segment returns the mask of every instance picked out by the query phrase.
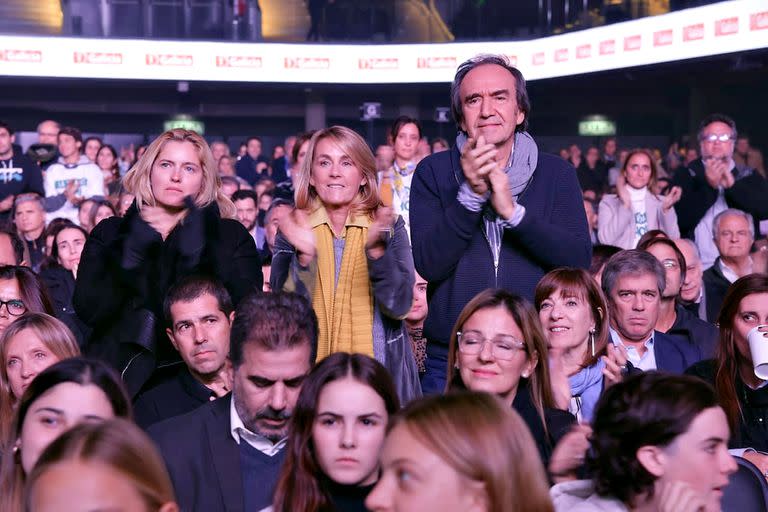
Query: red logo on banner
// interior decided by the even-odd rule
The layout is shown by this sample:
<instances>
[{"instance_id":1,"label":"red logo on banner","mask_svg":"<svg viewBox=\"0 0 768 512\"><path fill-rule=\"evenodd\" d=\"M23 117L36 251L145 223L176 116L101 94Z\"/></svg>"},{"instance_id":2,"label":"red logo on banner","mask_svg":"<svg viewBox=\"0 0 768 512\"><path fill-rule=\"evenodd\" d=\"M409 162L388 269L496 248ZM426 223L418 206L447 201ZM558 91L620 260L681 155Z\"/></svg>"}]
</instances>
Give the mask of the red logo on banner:
<instances>
[{"instance_id":1,"label":"red logo on banner","mask_svg":"<svg viewBox=\"0 0 768 512\"><path fill-rule=\"evenodd\" d=\"M624 51L632 51L639 50L642 44L641 37L639 34L634 36L629 36L624 38Z\"/></svg>"},{"instance_id":2,"label":"red logo on banner","mask_svg":"<svg viewBox=\"0 0 768 512\"><path fill-rule=\"evenodd\" d=\"M732 17L730 18L722 19L717 21L715 25L715 35L718 36L730 35L738 33L738 17Z\"/></svg>"},{"instance_id":3,"label":"red logo on banner","mask_svg":"<svg viewBox=\"0 0 768 512\"><path fill-rule=\"evenodd\" d=\"M358 65L359 69L382 70L391 70L399 68L399 58L367 58L365 59L358 59Z\"/></svg>"},{"instance_id":4,"label":"red logo on banner","mask_svg":"<svg viewBox=\"0 0 768 512\"><path fill-rule=\"evenodd\" d=\"M149 66L180 66L191 67L193 64L193 55L165 54L146 54L146 64Z\"/></svg>"},{"instance_id":5,"label":"red logo on banner","mask_svg":"<svg viewBox=\"0 0 768 512\"><path fill-rule=\"evenodd\" d=\"M673 30L671 29L666 30L658 31L654 33L654 46L662 46L669 45L673 43Z\"/></svg>"},{"instance_id":6,"label":"red logo on banner","mask_svg":"<svg viewBox=\"0 0 768 512\"><path fill-rule=\"evenodd\" d=\"M109 65L120 65L123 61L123 57L122 53L83 52L74 52L73 56L75 64L86 64Z\"/></svg>"},{"instance_id":7,"label":"red logo on banner","mask_svg":"<svg viewBox=\"0 0 768 512\"><path fill-rule=\"evenodd\" d=\"M38 50L0 50L0 60L10 62L20 62L37 63L42 62L42 52Z\"/></svg>"},{"instance_id":8,"label":"red logo on banner","mask_svg":"<svg viewBox=\"0 0 768 512\"><path fill-rule=\"evenodd\" d=\"M216 67L233 68L262 68L262 58L255 56L216 56Z\"/></svg>"},{"instance_id":9,"label":"red logo on banner","mask_svg":"<svg viewBox=\"0 0 768 512\"><path fill-rule=\"evenodd\" d=\"M615 53L615 40L607 40L600 43L599 51L600 55L606 55Z\"/></svg>"},{"instance_id":10,"label":"red logo on banner","mask_svg":"<svg viewBox=\"0 0 768 512\"><path fill-rule=\"evenodd\" d=\"M704 38L705 31L703 22L699 24L691 25L684 27L683 34L683 41L689 41L700 40Z\"/></svg>"},{"instance_id":11,"label":"red logo on banner","mask_svg":"<svg viewBox=\"0 0 768 512\"><path fill-rule=\"evenodd\" d=\"M555 62L563 62L568 61L569 57L569 53L568 49L559 49L555 51L554 58Z\"/></svg>"},{"instance_id":12,"label":"red logo on banner","mask_svg":"<svg viewBox=\"0 0 768 512\"><path fill-rule=\"evenodd\" d=\"M591 47L590 43L585 45L581 45L577 47L576 52L576 58L578 59L589 58L591 57Z\"/></svg>"},{"instance_id":13,"label":"red logo on banner","mask_svg":"<svg viewBox=\"0 0 768 512\"><path fill-rule=\"evenodd\" d=\"M422 69L437 69L448 68L452 69L457 66L456 57L428 57L424 58L417 58L417 68Z\"/></svg>"},{"instance_id":14,"label":"red logo on banner","mask_svg":"<svg viewBox=\"0 0 768 512\"><path fill-rule=\"evenodd\" d=\"M330 58L300 57L297 58L285 58L284 65L285 69L330 69Z\"/></svg>"},{"instance_id":15,"label":"red logo on banner","mask_svg":"<svg viewBox=\"0 0 768 512\"><path fill-rule=\"evenodd\" d=\"M545 62L545 56L544 52L538 52L532 55L532 64L535 65L543 65Z\"/></svg>"},{"instance_id":16,"label":"red logo on banner","mask_svg":"<svg viewBox=\"0 0 768 512\"><path fill-rule=\"evenodd\" d=\"M755 13L750 16L750 30L754 31L768 28L768 11L763 11L765 12Z\"/></svg>"}]
</instances>

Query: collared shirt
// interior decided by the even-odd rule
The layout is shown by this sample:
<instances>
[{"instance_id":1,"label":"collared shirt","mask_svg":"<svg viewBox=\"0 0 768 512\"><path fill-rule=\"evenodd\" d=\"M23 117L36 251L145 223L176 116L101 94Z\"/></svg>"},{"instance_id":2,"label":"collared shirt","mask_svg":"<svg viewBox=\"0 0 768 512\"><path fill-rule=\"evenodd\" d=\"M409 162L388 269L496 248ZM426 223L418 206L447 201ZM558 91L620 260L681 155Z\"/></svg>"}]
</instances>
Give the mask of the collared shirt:
<instances>
[{"instance_id":1,"label":"collared shirt","mask_svg":"<svg viewBox=\"0 0 768 512\"><path fill-rule=\"evenodd\" d=\"M702 267L705 270L712 266L719 255L718 251L713 238L713 225L715 216L729 208L725 198L725 190L721 185L718 189L718 195L716 201L706 212L695 228L694 232L695 244L699 250ZM729 169L735 168L735 163L731 158L728 164Z\"/></svg>"},{"instance_id":2,"label":"collared shirt","mask_svg":"<svg viewBox=\"0 0 768 512\"><path fill-rule=\"evenodd\" d=\"M727 265L725 263L721 258L718 263L721 271L723 275L730 283L734 283L740 277L736 272ZM750 269L748 273L752 273L752 260L750 256Z\"/></svg>"},{"instance_id":3,"label":"collared shirt","mask_svg":"<svg viewBox=\"0 0 768 512\"><path fill-rule=\"evenodd\" d=\"M241 439L243 439L251 446L268 456L272 457L281 451L286 444L288 438L282 438L279 442L274 444L266 438L247 429L238 414L235 405L235 398L233 393L231 398L230 413L230 417L231 435L239 446Z\"/></svg>"},{"instance_id":4,"label":"collared shirt","mask_svg":"<svg viewBox=\"0 0 768 512\"><path fill-rule=\"evenodd\" d=\"M617 332L612 328L609 329L612 341L615 346L621 345L625 347L627 351L627 357L634 367L645 371L656 370L657 366L654 349L654 335L655 331L652 332L649 338L643 345L646 349L645 353L641 356L638 350L633 346L625 344L621 339Z\"/></svg>"}]
</instances>

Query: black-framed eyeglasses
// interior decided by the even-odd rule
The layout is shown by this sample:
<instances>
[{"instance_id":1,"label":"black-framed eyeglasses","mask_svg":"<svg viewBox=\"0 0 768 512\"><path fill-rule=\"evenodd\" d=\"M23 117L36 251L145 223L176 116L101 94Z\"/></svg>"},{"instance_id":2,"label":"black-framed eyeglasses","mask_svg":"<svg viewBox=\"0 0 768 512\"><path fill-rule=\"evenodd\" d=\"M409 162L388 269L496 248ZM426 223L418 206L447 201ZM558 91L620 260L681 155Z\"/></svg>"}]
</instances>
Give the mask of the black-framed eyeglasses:
<instances>
[{"instance_id":1,"label":"black-framed eyeglasses","mask_svg":"<svg viewBox=\"0 0 768 512\"><path fill-rule=\"evenodd\" d=\"M10 315L15 316L19 316L25 313L27 309L25 305L22 300L16 299L10 299L12 300L4 301L0 300L0 311L5 304L7 310Z\"/></svg>"},{"instance_id":2,"label":"black-framed eyeglasses","mask_svg":"<svg viewBox=\"0 0 768 512\"><path fill-rule=\"evenodd\" d=\"M524 342L510 335L499 335L490 340L475 332L466 332L468 333L456 332L460 352L469 355L476 355L481 353L485 344L490 342L492 350L492 356L499 360L512 360L518 351L524 351L526 347Z\"/></svg>"}]
</instances>

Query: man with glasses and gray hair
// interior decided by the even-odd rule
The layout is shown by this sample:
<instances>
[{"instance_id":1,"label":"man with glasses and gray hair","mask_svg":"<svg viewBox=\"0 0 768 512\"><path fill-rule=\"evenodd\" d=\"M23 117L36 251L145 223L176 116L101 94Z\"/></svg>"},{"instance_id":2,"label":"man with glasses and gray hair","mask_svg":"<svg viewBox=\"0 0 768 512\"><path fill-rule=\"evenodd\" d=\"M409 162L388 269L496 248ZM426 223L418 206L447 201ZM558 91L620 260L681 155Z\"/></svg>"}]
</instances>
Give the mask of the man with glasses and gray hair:
<instances>
[{"instance_id":1,"label":"man with glasses and gray hair","mask_svg":"<svg viewBox=\"0 0 768 512\"><path fill-rule=\"evenodd\" d=\"M688 367L702 359L701 351L698 347L680 338L668 335L655 330L660 310L661 299L666 287L666 272L664 266L650 253L639 250L624 250L612 256L606 265L602 278L602 287L608 303L611 326L610 331L611 339L615 346L622 346L626 349L629 362L636 368L644 371L661 370L676 373L683 373Z\"/></svg>"},{"instance_id":2,"label":"man with glasses and gray hair","mask_svg":"<svg viewBox=\"0 0 768 512\"><path fill-rule=\"evenodd\" d=\"M701 158L693 161L687 168L683 167L677 170L672 184L682 188L681 200L675 205L681 236L695 240L704 269L711 267L719 254L713 240L713 222L716 215L729 208L737 208L750 214L758 221L768 219L768 182L758 173L751 169L738 168L733 158L737 133L736 124L730 117L720 114L712 114L702 121L698 135Z\"/></svg>"},{"instance_id":3,"label":"man with glasses and gray hair","mask_svg":"<svg viewBox=\"0 0 768 512\"><path fill-rule=\"evenodd\" d=\"M755 236L753 217L746 212L736 209L726 209L716 216L713 223L713 241L719 254L714 264L704 272L703 277L707 300L707 316L710 321L716 322L720 308L730 285L741 277L753 273L753 263L750 253ZM763 199L768 203L768 195Z\"/></svg>"}]
</instances>

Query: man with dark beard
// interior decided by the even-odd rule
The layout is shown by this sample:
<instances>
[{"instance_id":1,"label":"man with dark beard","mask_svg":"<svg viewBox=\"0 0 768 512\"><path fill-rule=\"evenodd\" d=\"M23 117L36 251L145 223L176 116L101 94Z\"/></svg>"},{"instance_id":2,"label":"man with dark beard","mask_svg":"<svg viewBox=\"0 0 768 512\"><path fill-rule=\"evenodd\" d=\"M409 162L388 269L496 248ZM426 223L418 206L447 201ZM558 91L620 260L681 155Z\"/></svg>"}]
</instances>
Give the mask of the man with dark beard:
<instances>
[{"instance_id":1,"label":"man with dark beard","mask_svg":"<svg viewBox=\"0 0 768 512\"><path fill-rule=\"evenodd\" d=\"M274 488L283 460L289 421L303 381L315 360L317 345L317 321L310 303L296 294L279 292L272 294L255 293L242 300L236 310L230 338L231 348L230 357L233 369L233 390L231 394L204 405L192 412L158 423L149 429L165 460L174 486L179 507L186 512L197 511L258 511L270 505Z\"/></svg>"}]
</instances>

